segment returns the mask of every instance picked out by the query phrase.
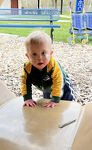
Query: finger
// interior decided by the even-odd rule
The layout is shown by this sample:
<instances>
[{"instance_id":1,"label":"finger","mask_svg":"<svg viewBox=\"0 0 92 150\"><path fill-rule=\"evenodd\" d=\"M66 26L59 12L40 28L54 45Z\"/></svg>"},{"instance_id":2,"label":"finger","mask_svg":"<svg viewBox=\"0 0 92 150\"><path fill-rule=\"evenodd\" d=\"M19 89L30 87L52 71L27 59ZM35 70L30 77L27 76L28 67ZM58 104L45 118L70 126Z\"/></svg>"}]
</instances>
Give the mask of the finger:
<instances>
[{"instance_id":1,"label":"finger","mask_svg":"<svg viewBox=\"0 0 92 150\"><path fill-rule=\"evenodd\" d=\"M51 107L51 104L49 104L46 106L47 108Z\"/></svg>"},{"instance_id":2,"label":"finger","mask_svg":"<svg viewBox=\"0 0 92 150\"><path fill-rule=\"evenodd\" d=\"M29 107L29 103L26 103L26 106Z\"/></svg>"},{"instance_id":3,"label":"finger","mask_svg":"<svg viewBox=\"0 0 92 150\"><path fill-rule=\"evenodd\" d=\"M38 104L34 101L35 102L33 102L35 106Z\"/></svg>"},{"instance_id":4,"label":"finger","mask_svg":"<svg viewBox=\"0 0 92 150\"><path fill-rule=\"evenodd\" d=\"M51 108L53 108L57 105L53 104L52 103Z\"/></svg>"},{"instance_id":5,"label":"finger","mask_svg":"<svg viewBox=\"0 0 92 150\"><path fill-rule=\"evenodd\" d=\"M26 105L26 103L24 103L23 106L24 108Z\"/></svg>"},{"instance_id":6,"label":"finger","mask_svg":"<svg viewBox=\"0 0 92 150\"><path fill-rule=\"evenodd\" d=\"M44 106L44 107L48 105L48 103L42 105Z\"/></svg>"},{"instance_id":7,"label":"finger","mask_svg":"<svg viewBox=\"0 0 92 150\"><path fill-rule=\"evenodd\" d=\"M47 107L47 104L45 104L41 106L46 107Z\"/></svg>"},{"instance_id":8,"label":"finger","mask_svg":"<svg viewBox=\"0 0 92 150\"><path fill-rule=\"evenodd\" d=\"M51 103L46 106L48 109L49 107L53 108L57 105L55 103L53 104Z\"/></svg>"},{"instance_id":9,"label":"finger","mask_svg":"<svg viewBox=\"0 0 92 150\"><path fill-rule=\"evenodd\" d=\"M29 102L29 107L34 107L34 105L30 103Z\"/></svg>"},{"instance_id":10,"label":"finger","mask_svg":"<svg viewBox=\"0 0 92 150\"><path fill-rule=\"evenodd\" d=\"M51 104L47 104L43 107L49 108Z\"/></svg>"},{"instance_id":11,"label":"finger","mask_svg":"<svg viewBox=\"0 0 92 150\"><path fill-rule=\"evenodd\" d=\"M37 105L33 102L32 101L32 106L36 106Z\"/></svg>"},{"instance_id":12,"label":"finger","mask_svg":"<svg viewBox=\"0 0 92 150\"><path fill-rule=\"evenodd\" d=\"M32 104L32 106L36 106L38 104L34 101L30 104Z\"/></svg>"},{"instance_id":13,"label":"finger","mask_svg":"<svg viewBox=\"0 0 92 150\"><path fill-rule=\"evenodd\" d=\"M29 104L28 102L29 107L35 107L36 104L34 102L30 102Z\"/></svg>"},{"instance_id":14,"label":"finger","mask_svg":"<svg viewBox=\"0 0 92 150\"><path fill-rule=\"evenodd\" d=\"M53 103L53 107L54 107L58 104L56 102L54 105Z\"/></svg>"},{"instance_id":15,"label":"finger","mask_svg":"<svg viewBox=\"0 0 92 150\"><path fill-rule=\"evenodd\" d=\"M36 104L38 103L36 101L32 101Z\"/></svg>"}]
</instances>

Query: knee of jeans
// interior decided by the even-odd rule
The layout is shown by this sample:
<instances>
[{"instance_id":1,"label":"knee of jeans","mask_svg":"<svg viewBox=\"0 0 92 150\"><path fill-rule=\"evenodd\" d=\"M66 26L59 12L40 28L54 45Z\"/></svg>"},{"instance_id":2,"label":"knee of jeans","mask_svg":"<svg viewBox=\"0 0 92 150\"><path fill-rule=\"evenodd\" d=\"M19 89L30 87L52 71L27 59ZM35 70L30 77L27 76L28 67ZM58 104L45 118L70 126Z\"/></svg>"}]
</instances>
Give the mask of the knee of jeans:
<instances>
[{"instance_id":1,"label":"knee of jeans","mask_svg":"<svg viewBox=\"0 0 92 150\"><path fill-rule=\"evenodd\" d=\"M43 93L43 98L50 99L50 93Z\"/></svg>"}]
</instances>

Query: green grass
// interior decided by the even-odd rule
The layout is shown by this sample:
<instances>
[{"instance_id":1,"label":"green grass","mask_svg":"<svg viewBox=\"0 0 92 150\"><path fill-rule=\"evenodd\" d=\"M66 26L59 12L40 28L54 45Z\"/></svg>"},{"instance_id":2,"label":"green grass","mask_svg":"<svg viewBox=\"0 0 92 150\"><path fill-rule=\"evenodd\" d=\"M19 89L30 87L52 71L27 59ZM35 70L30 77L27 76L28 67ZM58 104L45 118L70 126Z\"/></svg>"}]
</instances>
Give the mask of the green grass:
<instances>
[{"instance_id":1,"label":"green grass","mask_svg":"<svg viewBox=\"0 0 92 150\"><path fill-rule=\"evenodd\" d=\"M64 17L60 17L60 20L70 20L71 18Z\"/></svg>"},{"instance_id":2,"label":"green grass","mask_svg":"<svg viewBox=\"0 0 92 150\"><path fill-rule=\"evenodd\" d=\"M69 32L70 23L63 23L59 22L55 22L53 23L61 26L61 28L58 28L54 29L53 36L54 34L54 41L60 41L67 42L67 36L69 36L68 30ZM30 33L36 30L39 30L39 28L0 28L0 33L15 34L13 35L26 36L30 34ZM27 24L25 23L30 24L49 24L49 22L33 22L35 21L31 22L27 21L29 22L20 22L18 21L14 22L10 21L12 22L8 21L10 22L7 21L7 24L11 23L11 24L15 23L18 24L16 23L21 24L22 23L23 24ZM50 29L46 28L41 28L41 30L49 34L50 36ZM3 24L4 23L5 25L5 22L0 22Z\"/></svg>"},{"instance_id":3,"label":"green grass","mask_svg":"<svg viewBox=\"0 0 92 150\"><path fill-rule=\"evenodd\" d=\"M70 23L68 22L54 22L54 24L59 25L62 27L60 28L55 28L53 33L54 37L54 41L62 42L66 42L67 44L67 39L70 35L69 33ZM42 29L38 28L0 28L0 33L5 33L9 34L18 35L24 37L28 36L30 33L36 30L41 30L45 32L50 35L50 29L46 28L40 28ZM34 22L36 21L30 22L26 22L26 21L24 22L20 21L22 22L16 21L18 22L12 22L8 21L10 22L7 21L7 23L12 23L12 24L14 23L19 24L23 23L24 24L28 23L26 24L49 24L49 22ZM78 39L74 40L77 42L75 43L80 43L81 45L81 40L76 40ZM91 38L89 44L92 44L92 40ZM1 23L5 24L5 22L0 22Z\"/></svg>"},{"instance_id":4,"label":"green grass","mask_svg":"<svg viewBox=\"0 0 92 150\"><path fill-rule=\"evenodd\" d=\"M58 29L54 29L54 40L56 41L60 41L67 42L67 38L69 37L69 33L70 23L66 22L68 23L63 22L59 22L61 23L57 23L62 27L57 30Z\"/></svg>"},{"instance_id":5,"label":"green grass","mask_svg":"<svg viewBox=\"0 0 92 150\"><path fill-rule=\"evenodd\" d=\"M65 15L70 16L70 13L66 12L63 12L62 15Z\"/></svg>"}]
</instances>

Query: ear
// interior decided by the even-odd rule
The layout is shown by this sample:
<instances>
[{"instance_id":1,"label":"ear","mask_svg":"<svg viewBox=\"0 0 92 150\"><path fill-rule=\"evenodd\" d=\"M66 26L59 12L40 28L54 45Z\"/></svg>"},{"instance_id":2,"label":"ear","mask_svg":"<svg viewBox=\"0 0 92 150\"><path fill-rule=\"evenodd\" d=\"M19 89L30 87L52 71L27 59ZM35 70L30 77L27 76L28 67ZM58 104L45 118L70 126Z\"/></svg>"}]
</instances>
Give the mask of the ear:
<instances>
[{"instance_id":1,"label":"ear","mask_svg":"<svg viewBox=\"0 0 92 150\"><path fill-rule=\"evenodd\" d=\"M26 52L25 56L29 59L29 56Z\"/></svg>"},{"instance_id":2,"label":"ear","mask_svg":"<svg viewBox=\"0 0 92 150\"><path fill-rule=\"evenodd\" d=\"M51 49L50 56L52 56L53 52Z\"/></svg>"}]
</instances>

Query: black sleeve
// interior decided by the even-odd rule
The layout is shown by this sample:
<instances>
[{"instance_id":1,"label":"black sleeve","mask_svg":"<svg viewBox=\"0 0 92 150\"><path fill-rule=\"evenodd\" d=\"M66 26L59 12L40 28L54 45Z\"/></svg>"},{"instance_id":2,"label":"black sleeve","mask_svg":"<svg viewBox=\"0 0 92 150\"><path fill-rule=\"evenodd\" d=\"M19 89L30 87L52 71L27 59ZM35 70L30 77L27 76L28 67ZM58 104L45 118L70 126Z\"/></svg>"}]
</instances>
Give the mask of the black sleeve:
<instances>
[{"instance_id":1,"label":"black sleeve","mask_svg":"<svg viewBox=\"0 0 92 150\"><path fill-rule=\"evenodd\" d=\"M27 99L32 99L32 85L30 76L27 72L27 78L26 82L27 94L22 97L24 97L24 101L29 100Z\"/></svg>"}]
</instances>

